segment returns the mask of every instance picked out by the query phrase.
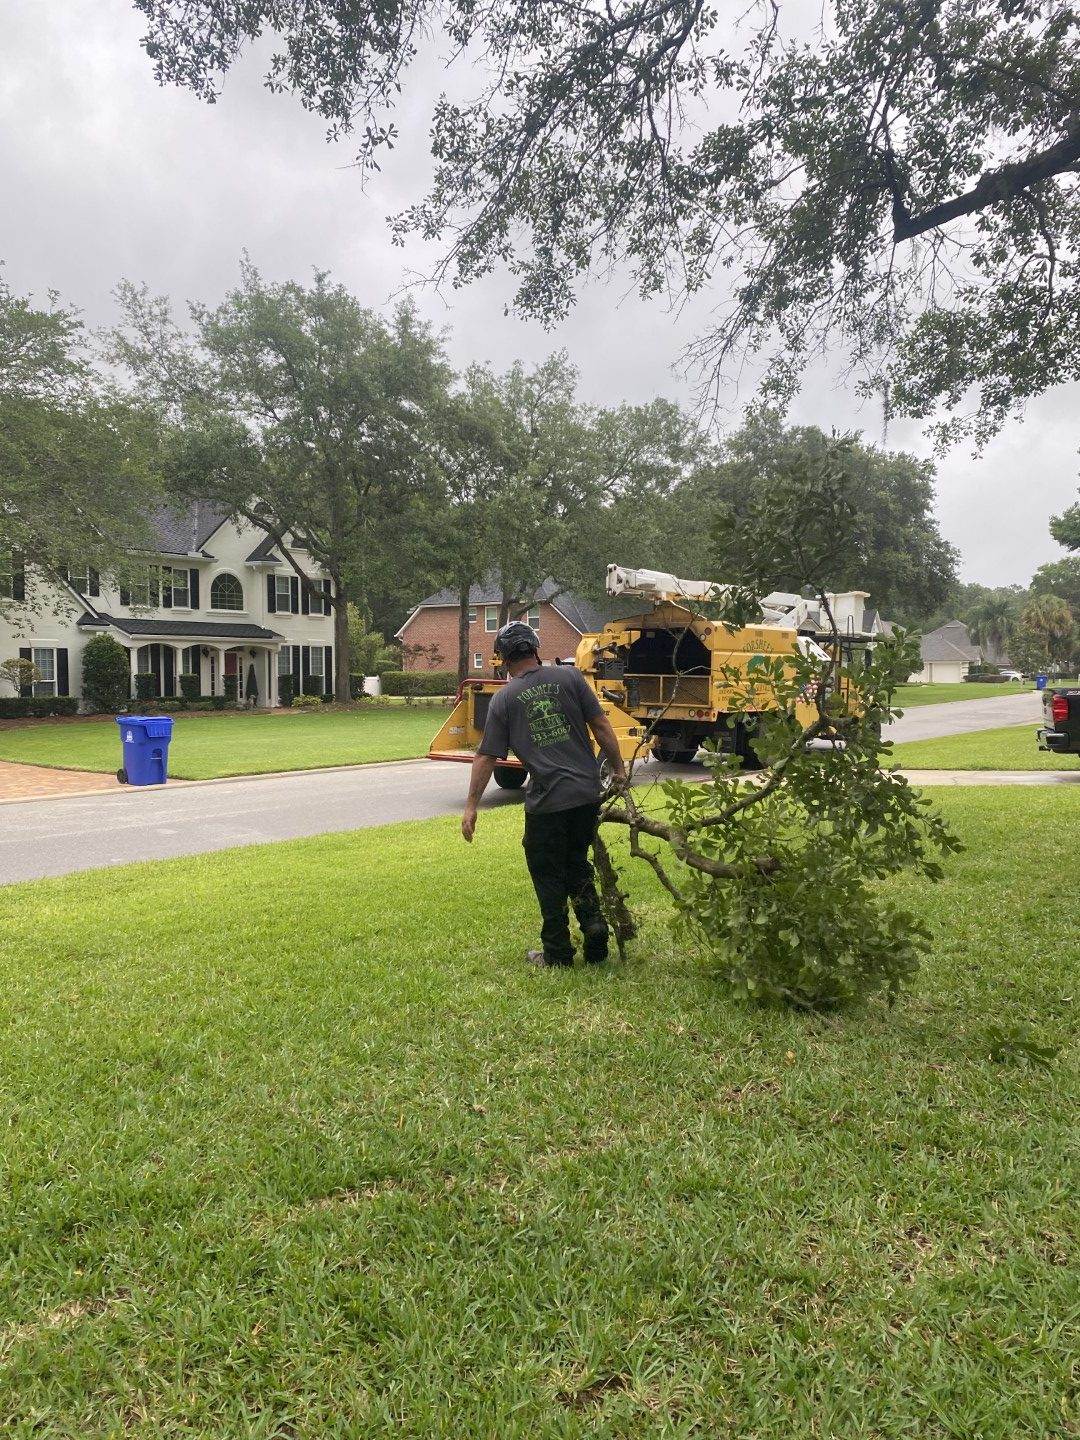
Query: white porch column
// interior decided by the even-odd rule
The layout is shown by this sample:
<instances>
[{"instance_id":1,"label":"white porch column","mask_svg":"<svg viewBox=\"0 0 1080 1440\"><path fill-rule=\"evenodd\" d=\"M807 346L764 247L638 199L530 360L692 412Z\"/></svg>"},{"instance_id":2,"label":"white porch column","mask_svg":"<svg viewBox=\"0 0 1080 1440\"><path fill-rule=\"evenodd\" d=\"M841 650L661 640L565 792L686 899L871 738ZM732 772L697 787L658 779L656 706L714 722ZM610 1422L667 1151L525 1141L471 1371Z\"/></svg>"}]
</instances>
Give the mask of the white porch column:
<instances>
[{"instance_id":1,"label":"white porch column","mask_svg":"<svg viewBox=\"0 0 1080 1440\"><path fill-rule=\"evenodd\" d=\"M136 682L136 676L138 672L138 645L132 645L129 650L130 658L130 698L134 699L137 697Z\"/></svg>"},{"instance_id":2,"label":"white porch column","mask_svg":"<svg viewBox=\"0 0 1080 1440\"><path fill-rule=\"evenodd\" d=\"M224 698L225 692L225 661L226 647L217 646L215 648L217 657L218 687L214 693L219 694Z\"/></svg>"},{"instance_id":3,"label":"white porch column","mask_svg":"<svg viewBox=\"0 0 1080 1440\"><path fill-rule=\"evenodd\" d=\"M171 648L174 653L174 688L176 697L181 697L183 692L180 681L183 670L183 660L184 652L187 647L179 644L172 644Z\"/></svg>"}]
</instances>

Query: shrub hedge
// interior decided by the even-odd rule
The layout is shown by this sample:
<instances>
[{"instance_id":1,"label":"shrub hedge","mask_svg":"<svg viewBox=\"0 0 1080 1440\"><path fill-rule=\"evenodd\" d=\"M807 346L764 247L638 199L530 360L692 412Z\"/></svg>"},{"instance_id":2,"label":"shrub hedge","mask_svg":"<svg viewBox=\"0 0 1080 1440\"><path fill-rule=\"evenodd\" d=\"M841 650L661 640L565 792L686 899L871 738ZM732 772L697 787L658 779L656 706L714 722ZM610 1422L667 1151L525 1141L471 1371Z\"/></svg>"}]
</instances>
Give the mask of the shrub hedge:
<instances>
[{"instance_id":1,"label":"shrub hedge","mask_svg":"<svg viewBox=\"0 0 1080 1440\"><path fill-rule=\"evenodd\" d=\"M291 674L278 676L278 702L283 707L288 707L292 705L294 698L294 686Z\"/></svg>"},{"instance_id":2,"label":"shrub hedge","mask_svg":"<svg viewBox=\"0 0 1080 1440\"><path fill-rule=\"evenodd\" d=\"M8 697L0 698L0 719L33 718L74 715L78 712L78 698L67 696L49 696L47 697Z\"/></svg>"},{"instance_id":3,"label":"shrub hedge","mask_svg":"<svg viewBox=\"0 0 1080 1440\"><path fill-rule=\"evenodd\" d=\"M303 679L302 686L302 691L303 695L308 696L321 697L323 693L324 682L322 676L318 675L309 675Z\"/></svg>"},{"instance_id":4,"label":"shrub hedge","mask_svg":"<svg viewBox=\"0 0 1080 1440\"><path fill-rule=\"evenodd\" d=\"M384 695L405 696L435 696L440 697L455 694L458 685L456 671L419 671L413 672L387 671L382 674L382 690Z\"/></svg>"},{"instance_id":5,"label":"shrub hedge","mask_svg":"<svg viewBox=\"0 0 1080 1440\"><path fill-rule=\"evenodd\" d=\"M84 648L82 660L83 692L84 701L90 709L104 713L114 713L126 707L130 697L130 652L110 636L98 635L91 639Z\"/></svg>"}]
</instances>

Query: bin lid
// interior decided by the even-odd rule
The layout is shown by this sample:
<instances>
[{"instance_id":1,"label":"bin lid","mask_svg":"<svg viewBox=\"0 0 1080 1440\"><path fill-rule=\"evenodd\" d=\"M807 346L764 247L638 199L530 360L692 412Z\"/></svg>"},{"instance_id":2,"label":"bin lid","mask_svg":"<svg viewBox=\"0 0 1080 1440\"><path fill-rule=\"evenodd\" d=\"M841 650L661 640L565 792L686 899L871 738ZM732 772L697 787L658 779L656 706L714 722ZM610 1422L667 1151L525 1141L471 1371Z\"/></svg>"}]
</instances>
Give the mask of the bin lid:
<instances>
[{"instance_id":1,"label":"bin lid","mask_svg":"<svg viewBox=\"0 0 1080 1440\"><path fill-rule=\"evenodd\" d=\"M171 716L150 716L129 715L115 717L118 725L122 727L139 727L146 738L157 739L167 739L171 737L173 725L173 720Z\"/></svg>"}]
</instances>

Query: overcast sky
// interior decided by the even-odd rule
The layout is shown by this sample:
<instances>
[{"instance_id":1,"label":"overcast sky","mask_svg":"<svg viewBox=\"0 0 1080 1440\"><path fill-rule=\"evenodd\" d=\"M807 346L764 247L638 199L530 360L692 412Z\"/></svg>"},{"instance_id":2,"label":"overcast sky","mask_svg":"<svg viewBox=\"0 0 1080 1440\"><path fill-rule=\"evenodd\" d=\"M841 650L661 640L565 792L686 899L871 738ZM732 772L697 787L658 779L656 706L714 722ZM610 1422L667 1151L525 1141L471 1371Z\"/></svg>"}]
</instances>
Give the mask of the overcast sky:
<instances>
[{"instance_id":1,"label":"overcast sky","mask_svg":"<svg viewBox=\"0 0 1080 1440\"><path fill-rule=\"evenodd\" d=\"M385 217L421 195L429 169L425 122L441 76L427 65L397 121L404 137L379 174L362 189L349 144L327 147L322 124L290 98L270 96L262 87L260 56L249 57L232 75L217 106L205 106L185 92L158 89L139 43L142 27L128 0L0 0L0 255L9 285L20 291L58 290L97 326L115 318L111 290L121 276L176 298L215 301L236 278L238 257L245 248L269 279L306 278L314 266L329 269L369 307L384 308L411 278L429 271L436 254L416 242L404 251L390 246ZM707 297L675 319L662 303L642 303L617 285L591 284L568 321L552 332L503 314L512 286L498 276L443 297L426 288L414 292L424 314L449 330L448 350L454 363L532 361L564 346L580 369L583 397L600 405L643 401L657 394L692 401L692 382L677 373L679 351L708 319ZM961 549L963 578L989 584L1026 583L1037 565L1065 554L1049 536L1046 520L1076 497L1079 387L1062 387L1030 407L1025 422L1011 424L979 459L958 448L938 461L938 514L943 533ZM881 416L822 373L811 376L793 412L794 418L829 428L855 428L880 441ZM928 451L917 427L892 426L889 447Z\"/></svg>"}]
</instances>

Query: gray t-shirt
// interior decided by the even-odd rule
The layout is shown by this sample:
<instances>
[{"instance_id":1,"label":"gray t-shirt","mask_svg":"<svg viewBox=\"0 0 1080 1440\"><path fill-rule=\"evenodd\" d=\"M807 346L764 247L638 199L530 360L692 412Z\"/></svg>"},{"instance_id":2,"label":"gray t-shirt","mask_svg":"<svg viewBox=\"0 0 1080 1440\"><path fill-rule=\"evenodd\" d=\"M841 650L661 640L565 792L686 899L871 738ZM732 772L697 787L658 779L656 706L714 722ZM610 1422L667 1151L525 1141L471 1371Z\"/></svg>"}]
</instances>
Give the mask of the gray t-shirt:
<instances>
[{"instance_id":1,"label":"gray t-shirt","mask_svg":"<svg viewBox=\"0 0 1080 1440\"><path fill-rule=\"evenodd\" d=\"M478 753L503 760L511 749L529 771L526 812L553 812L600 801L600 772L586 723L602 713L602 704L579 672L570 666L542 666L508 681L491 701Z\"/></svg>"}]
</instances>

